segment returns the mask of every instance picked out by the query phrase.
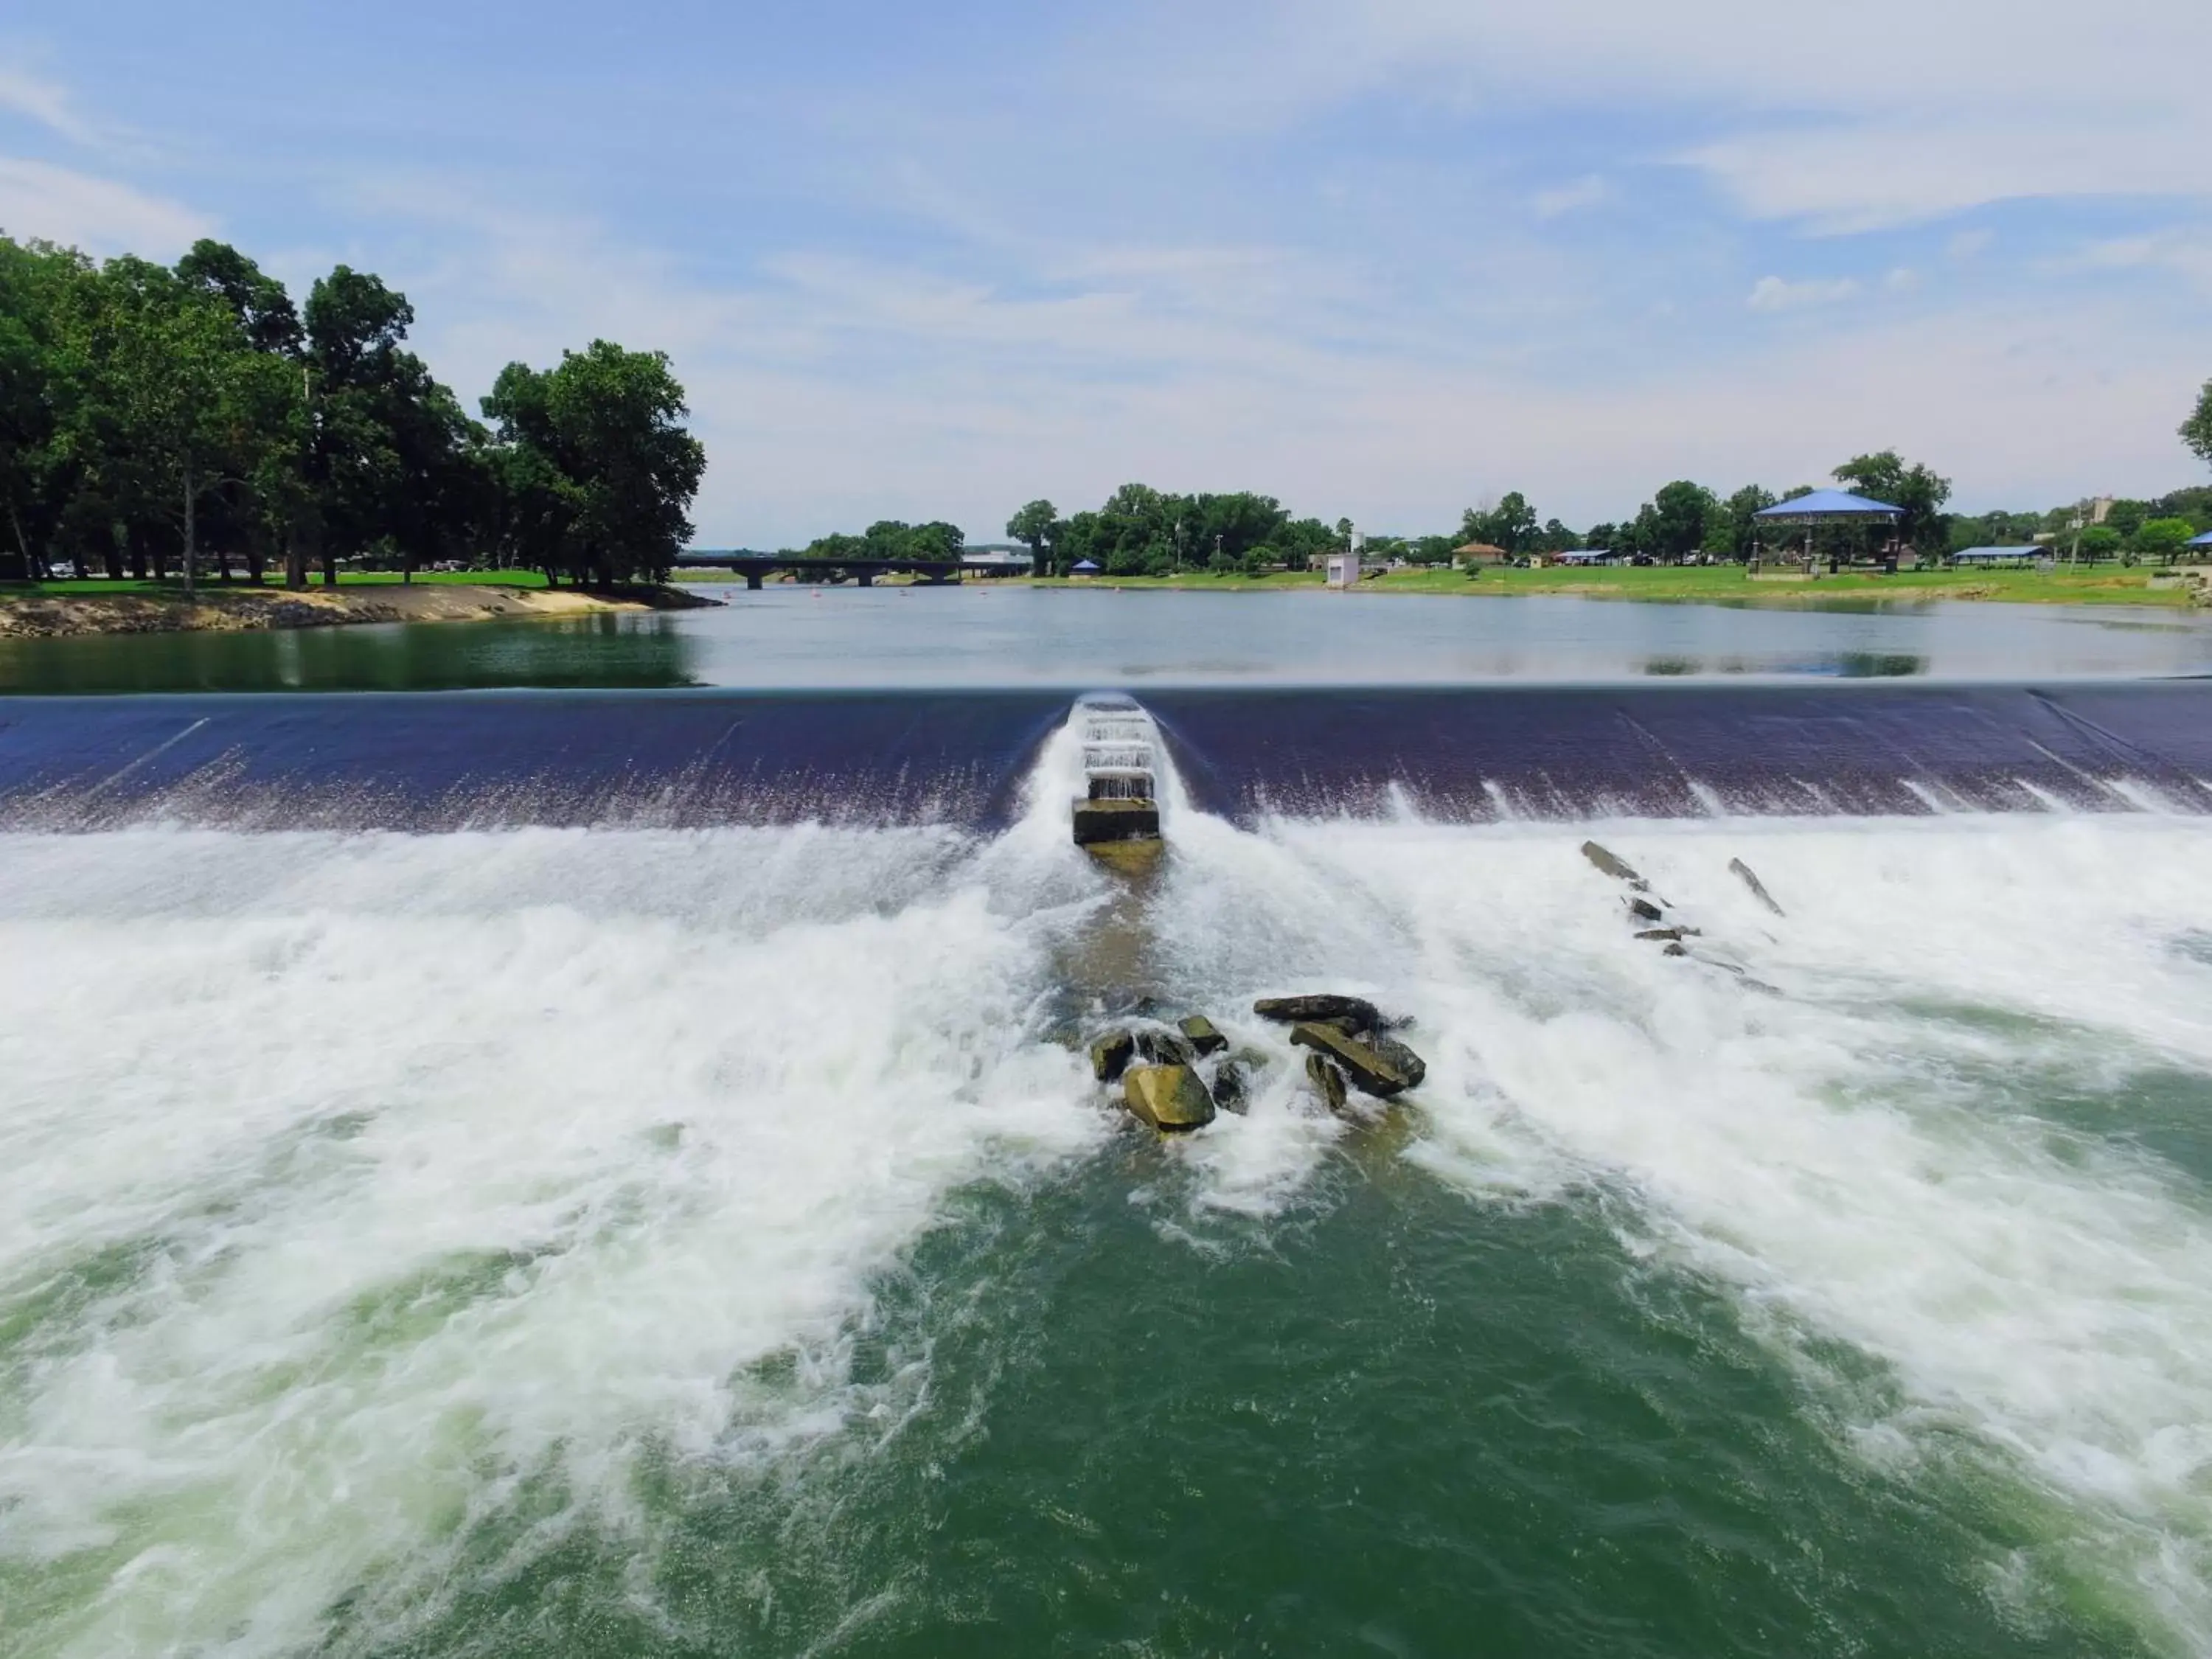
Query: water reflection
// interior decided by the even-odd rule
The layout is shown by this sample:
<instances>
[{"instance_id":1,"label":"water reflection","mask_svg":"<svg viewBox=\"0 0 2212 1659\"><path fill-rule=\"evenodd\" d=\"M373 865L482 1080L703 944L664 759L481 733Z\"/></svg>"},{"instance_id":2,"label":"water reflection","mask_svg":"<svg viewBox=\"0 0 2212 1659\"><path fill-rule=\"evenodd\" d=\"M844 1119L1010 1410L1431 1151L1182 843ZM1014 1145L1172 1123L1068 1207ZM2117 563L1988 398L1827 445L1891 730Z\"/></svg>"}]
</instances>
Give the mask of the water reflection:
<instances>
[{"instance_id":1,"label":"water reflection","mask_svg":"<svg viewBox=\"0 0 2212 1659\"><path fill-rule=\"evenodd\" d=\"M683 612L212 635L169 635L0 641L0 692L661 688L696 685L760 689L1255 684L1333 685L1618 683L1650 678L1867 680L2136 678L2212 674L2212 629L2193 620L2020 605L1938 604L1875 611L1621 603L1564 598L1077 592L990 587L722 591L726 605Z\"/></svg>"},{"instance_id":2,"label":"water reflection","mask_svg":"<svg viewBox=\"0 0 2212 1659\"><path fill-rule=\"evenodd\" d=\"M639 616L611 613L558 619L386 624L285 630L100 635L0 641L0 692L95 693L139 691L384 690L520 688L665 688L696 684L700 640L683 629L677 613Z\"/></svg>"}]
</instances>

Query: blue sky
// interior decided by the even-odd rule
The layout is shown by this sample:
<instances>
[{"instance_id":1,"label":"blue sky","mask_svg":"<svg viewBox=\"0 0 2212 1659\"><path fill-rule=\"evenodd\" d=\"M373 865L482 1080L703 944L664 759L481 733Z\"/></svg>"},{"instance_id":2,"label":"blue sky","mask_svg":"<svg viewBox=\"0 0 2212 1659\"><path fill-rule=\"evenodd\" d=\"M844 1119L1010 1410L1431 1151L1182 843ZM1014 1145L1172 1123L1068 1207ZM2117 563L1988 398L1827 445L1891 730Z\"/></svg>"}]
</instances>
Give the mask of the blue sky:
<instances>
[{"instance_id":1,"label":"blue sky","mask_svg":"<svg viewBox=\"0 0 2212 1659\"><path fill-rule=\"evenodd\" d=\"M418 348L472 405L501 364L605 337L672 354L711 459L696 517L705 543L781 545L883 516L951 519L983 540L1030 495L1091 506L1119 483L1271 491L1297 508L1389 531L1449 528L1462 507L1515 488L1576 526L1626 514L1664 481L1815 483L1850 453L1893 444L1954 477L1960 506L2043 505L2089 493L2149 494L2205 479L2173 433L2212 362L2212 7L2197 0L1555 0L1542 7L1422 0L1225 0L1093 7L842 0L786 4L389 3L376 8L21 1L0 16L0 229L168 258L203 233L236 241L295 289L340 259L380 272L416 302Z\"/></svg>"}]
</instances>

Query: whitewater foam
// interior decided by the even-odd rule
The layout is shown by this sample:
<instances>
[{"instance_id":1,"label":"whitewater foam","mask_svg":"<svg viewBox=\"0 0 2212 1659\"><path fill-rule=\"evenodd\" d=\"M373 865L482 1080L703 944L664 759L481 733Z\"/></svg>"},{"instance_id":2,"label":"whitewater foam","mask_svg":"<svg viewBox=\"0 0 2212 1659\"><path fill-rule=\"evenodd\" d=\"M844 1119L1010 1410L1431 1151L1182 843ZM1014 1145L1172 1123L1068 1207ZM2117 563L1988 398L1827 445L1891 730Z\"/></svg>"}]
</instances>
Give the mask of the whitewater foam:
<instances>
[{"instance_id":1,"label":"whitewater foam","mask_svg":"<svg viewBox=\"0 0 2212 1659\"><path fill-rule=\"evenodd\" d=\"M0 838L0 1585L24 1591L0 1651L291 1651L349 1594L426 1595L454 1540L556 1468L572 1514L623 1528L639 1457L757 1462L911 1408L926 1364L890 1385L854 1382L850 1341L876 1283L970 1182L1046 1179L1114 1132L1061 1027L1065 956L1128 895L1067 843L1081 744L1066 730L1045 744L1013 827L995 839L929 828L339 836L163 830ZM2118 1585L2191 1650L2212 1652L2212 1243L2205 1181L2142 1141L2131 1091L2148 1071L2212 1080L2212 869L2200 820L2137 814L1611 823L1596 830L1705 933L1687 961L1633 939L1616 890L1578 856L1584 826L1433 824L1401 799L1388 822L1271 822L1251 832L1194 811L1172 769L1161 777L1170 855L1144 902L1146 967L1164 1002L1206 1010L1258 1065L1251 1109L1164 1149L1136 1194L1176 1237L1267 1221L1312 1197L1362 1131L1317 1107L1280 1030L1248 1015L1255 995L1323 988L1363 993L1407 1016L1430 1068L1405 1157L1484 1204L1601 1203L1620 1231L1625 1272L1685 1273L1723 1286L1852 1453L1891 1479L1953 1479L1964 1459L2038 1508L2039 1547L1990 1564L1993 1597L2032 1603L2044 1583ZM1747 859L1789 914L1771 917L1726 870ZM781 1354L796 1383L757 1381Z\"/></svg>"},{"instance_id":2,"label":"whitewater foam","mask_svg":"<svg viewBox=\"0 0 2212 1659\"><path fill-rule=\"evenodd\" d=\"M1747 1326L1771 1340L1863 1455L1952 1458L1962 1441L2051 1501L2057 1533L2039 1568L2090 1595L2122 1584L2193 1651L2212 1650L2212 1243L2204 1178L2149 1155L2132 1134L2131 1079L2158 1068L2212 1075L2212 1044L2203 1023L2212 968L2177 942L2212 927L2212 870L2203 832L2187 819L1953 817L1915 823L1615 823L1598 831L1705 933L1686 961L1632 938L1615 890L1557 830L1278 823L1251 846L1185 836L1189 890L1218 895L1200 930L1226 941L1251 982L1329 963L1418 1017L1431 1071L1417 1162L1483 1197L1522 1202L1583 1190L1627 1204L1622 1237L1634 1256L1732 1286ZM2050 1115L2008 1067L2103 1103L2102 1122ZM1790 913L1769 917L1725 867L1744 855ZM1881 1386L1823 1358L1839 1342L1875 1362Z\"/></svg>"}]
</instances>

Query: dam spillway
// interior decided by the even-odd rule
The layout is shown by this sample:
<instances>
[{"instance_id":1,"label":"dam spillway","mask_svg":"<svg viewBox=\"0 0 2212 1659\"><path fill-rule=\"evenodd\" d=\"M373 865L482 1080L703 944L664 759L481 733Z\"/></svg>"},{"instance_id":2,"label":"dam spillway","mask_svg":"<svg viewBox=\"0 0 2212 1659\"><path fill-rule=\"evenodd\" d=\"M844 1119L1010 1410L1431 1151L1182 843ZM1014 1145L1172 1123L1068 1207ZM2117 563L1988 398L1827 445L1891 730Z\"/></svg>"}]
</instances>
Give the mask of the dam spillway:
<instances>
[{"instance_id":1,"label":"dam spillway","mask_svg":"<svg viewBox=\"0 0 2212 1659\"><path fill-rule=\"evenodd\" d=\"M1315 693L1147 690L1174 850L1143 883L1098 870L1069 840L1085 755L1066 695L216 697L0 704L0 1543L18 1650L467 1654L529 1639L640 1653L952 1650L987 1620L1018 1646L1353 1647L1380 1629L1412 1650L1450 1650L1474 1607L1526 1651L1575 1651L1559 1609L1595 1607L1670 1656L1816 1650L1839 1627L1870 1655L2192 1651L2212 1623L2196 1429L2212 1412L2211 889L2199 790L2204 688L2185 686ZM1080 1040L1094 1028L1177 1029L1187 1009L1258 1058L1243 1109L1163 1141L1101 1091ZM1426 1073L1386 1115L1339 1116L1248 1010L1325 988L1401 1018Z\"/></svg>"}]
</instances>

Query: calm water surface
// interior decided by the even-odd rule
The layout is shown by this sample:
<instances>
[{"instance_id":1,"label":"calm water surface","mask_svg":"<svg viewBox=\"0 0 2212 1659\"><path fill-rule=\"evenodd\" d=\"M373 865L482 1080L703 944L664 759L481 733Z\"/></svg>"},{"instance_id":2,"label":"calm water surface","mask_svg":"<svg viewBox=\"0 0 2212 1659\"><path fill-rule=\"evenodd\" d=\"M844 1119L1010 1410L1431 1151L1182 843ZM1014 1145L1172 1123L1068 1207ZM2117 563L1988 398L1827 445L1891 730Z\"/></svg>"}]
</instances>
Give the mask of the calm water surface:
<instances>
[{"instance_id":1,"label":"calm water surface","mask_svg":"<svg viewBox=\"0 0 2212 1659\"><path fill-rule=\"evenodd\" d=\"M263 633L115 636L0 642L0 692L215 690L1043 685L1263 684L1358 684L1518 680L1589 683L1655 677L2038 678L2212 673L2212 626L2159 611L1948 604L1884 609L1817 610L1418 595L1066 591L975 586L959 588L705 590L726 603L711 611L526 622L411 624Z\"/></svg>"}]
</instances>

